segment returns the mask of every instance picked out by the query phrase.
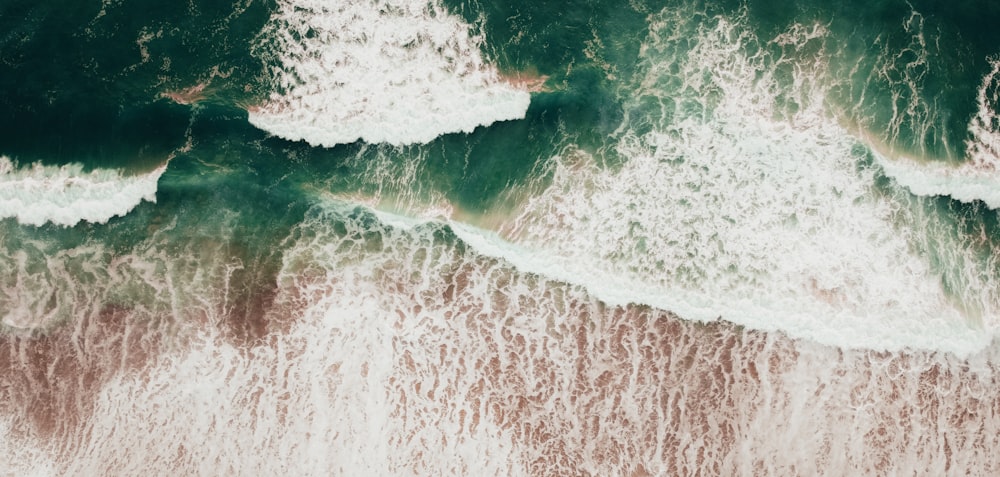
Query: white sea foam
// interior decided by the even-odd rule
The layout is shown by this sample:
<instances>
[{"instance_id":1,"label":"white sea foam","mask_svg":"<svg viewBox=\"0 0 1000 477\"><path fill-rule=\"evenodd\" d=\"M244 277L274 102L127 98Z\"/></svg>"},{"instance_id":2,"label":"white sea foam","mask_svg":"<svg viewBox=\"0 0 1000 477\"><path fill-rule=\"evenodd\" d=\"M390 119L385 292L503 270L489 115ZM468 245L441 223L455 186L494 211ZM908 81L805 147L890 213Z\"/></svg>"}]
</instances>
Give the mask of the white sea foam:
<instances>
[{"instance_id":1,"label":"white sea foam","mask_svg":"<svg viewBox=\"0 0 1000 477\"><path fill-rule=\"evenodd\" d=\"M262 106L250 109L251 124L284 138L330 147L359 140L397 145L428 142L444 133L470 132L476 127L523 117L530 101L529 93L502 80L495 69L484 61L479 50L482 38L470 36L470 26L434 2L399 0L328 2L317 0L281 0L277 12L262 34L258 54L272 64L277 90Z\"/></svg>"},{"instance_id":2,"label":"white sea foam","mask_svg":"<svg viewBox=\"0 0 1000 477\"><path fill-rule=\"evenodd\" d=\"M21 224L39 226L47 222L65 226L72 226L82 221L98 223L106 223L111 217L124 216L143 200L156 202L157 183L166 168L165 164L147 173L131 176L127 176L115 170L96 169L85 173L82 165L45 166L39 163L19 167L8 158L0 155L0 218L14 217Z\"/></svg>"},{"instance_id":3,"label":"white sea foam","mask_svg":"<svg viewBox=\"0 0 1000 477\"><path fill-rule=\"evenodd\" d=\"M635 133L625 124L616 150L627 159L620 168L601 168L586 153L575 151L554 159L552 187L528 201L520 218L502 234L524 248L545 251L548 270L562 270L559 276L586 286L598 296L619 303L629 299L668 309L692 319L722 318L757 329L782 330L794 336L844 348L947 350L962 356L981 350L993 339L998 306L990 287L996 284L995 274L976 267L978 253L944 237L926 238L930 233L907 206L880 195L874 188L877 169L862 167L867 151L824 110L825 32L822 27L797 26L767 44L746 31L739 19L718 18L695 24L687 12L667 11L654 21L649 40L642 49L646 72L634 87L635 109L644 106L657 123L649 132ZM970 290L948 291L943 284L954 266ZM935 265L923 247L936 243L949 249Z\"/></svg>"},{"instance_id":4,"label":"white sea foam","mask_svg":"<svg viewBox=\"0 0 1000 477\"><path fill-rule=\"evenodd\" d=\"M991 63L991 71L984 77L977 94L977 112L968 125L970 137L966 143L966 156L964 161L958 164L939 161L916 160L905 157L876 155L885 173L916 195L927 196L947 196L962 202L982 201L992 209L1000 209L1000 117L996 109L1000 102L1000 59L993 59Z\"/></svg>"},{"instance_id":5,"label":"white sea foam","mask_svg":"<svg viewBox=\"0 0 1000 477\"><path fill-rule=\"evenodd\" d=\"M874 154L885 174L914 194L921 196L946 196L958 201L969 203L982 200L990 209L1000 209L1000 171L989 169L980 169L967 162L957 165L935 161L920 161L904 157L897 156L890 159L880 154Z\"/></svg>"}]
</instances>

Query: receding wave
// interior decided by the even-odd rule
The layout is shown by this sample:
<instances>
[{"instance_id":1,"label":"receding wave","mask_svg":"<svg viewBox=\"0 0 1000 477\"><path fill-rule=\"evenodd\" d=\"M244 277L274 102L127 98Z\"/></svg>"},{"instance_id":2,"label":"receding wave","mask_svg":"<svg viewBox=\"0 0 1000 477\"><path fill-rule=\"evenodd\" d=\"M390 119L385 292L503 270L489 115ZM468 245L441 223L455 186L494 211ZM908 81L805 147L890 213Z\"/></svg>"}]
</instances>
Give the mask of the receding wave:
<instances>
[{"instance_id":1,"label":"receding wave","mask_svg":"<svg viewBox=\"0 0 1000 477\"><path fill-rule=\"evenodd\" d=\"M147 173L129 177L116 170L96 169L86 173L80 164L57 166L48 166L37 163L26 166L19 166L9 158L0 156L0 218L15 218L20 224L40 226L48 222L58 225L72 226L80 222L105 223L113 217L125 215L142 201L156 202L157 181L166 169L166 163Z\"/></svg>"},{"instance_id":2,"label":"receding wave","mask_svg":"<svg viewBox=\"0 0 1000 477\"><path fill-rule=\"evenodd\" d=\"M284 138L327 147L359 140L397 145L425 143L444 133L470 132L477 127L523 117L531 98L526 90L504 81L495 69L485 62L480 52L481 38L470 36L470 26L433 2L354 1L331 3L315 0L280 0L279 9L262 34L258 54L273 65L274 82L277 90L262 106L251 108L249 121L257 127Z\"/></svg>"}]
</instances>

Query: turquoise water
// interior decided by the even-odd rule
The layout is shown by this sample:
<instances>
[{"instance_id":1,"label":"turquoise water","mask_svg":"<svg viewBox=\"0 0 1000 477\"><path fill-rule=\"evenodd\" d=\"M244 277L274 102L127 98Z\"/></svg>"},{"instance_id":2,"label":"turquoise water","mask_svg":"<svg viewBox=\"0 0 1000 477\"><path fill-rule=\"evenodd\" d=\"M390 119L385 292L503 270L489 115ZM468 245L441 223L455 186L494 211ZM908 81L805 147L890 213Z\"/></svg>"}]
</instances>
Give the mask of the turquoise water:
<instances>
[{"instance_id":1,"label":"turquoise water","mask_svg":"<svg viewBox=\"0 0 1000 477\"><path fill-rule=\"evenodd\" d=\"M0 2L0 447L13 457L0 470L46 475L135 473L129 462L148 462L152 469L237 474L445 474L620 475L854 473L993 473L1000 463L985 450L996 446L996 338L1000 323L1000 115L1000 10L983 2L537 2L249 0L231 2Z\"/></svg>"}]
</instances>

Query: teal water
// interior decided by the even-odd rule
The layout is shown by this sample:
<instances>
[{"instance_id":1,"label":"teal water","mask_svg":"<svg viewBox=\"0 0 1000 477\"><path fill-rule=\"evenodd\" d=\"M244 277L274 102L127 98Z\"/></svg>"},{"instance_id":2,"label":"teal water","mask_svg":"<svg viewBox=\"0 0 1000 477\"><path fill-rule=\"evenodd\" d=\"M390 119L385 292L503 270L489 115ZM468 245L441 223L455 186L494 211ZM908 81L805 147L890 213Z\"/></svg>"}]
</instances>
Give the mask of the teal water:
<instances>
[{"instance_id":1,"label":"teal water","mask_svg":"<svg viewBox=\"0 0 1000 477\"><path fill-rule=\"evenodd\" d=\"M471 474L475 462L498 474L585 474L626 475L801 473L827 465L837 473L882 474L916 469L989 474L1000 464L987 450L996 440L996 338L1000 325L1000 95L1000 9L985 2L590 1L562 2L240 0L232 2L0 2L0 381L0 448L15 455L3 471L130 473L116 464L113 429L144 436L140 407L158 406L149 421L165 432L142 440L129 457L163 469L215 462L226 472ZM221 439L191 447L185 423ZM213 402L236 402L254 418L235 416ZM781 434L812 444L790 454ZM898 421L911 427L884 431L885 423Z\"/></svg>"}]
</instances>

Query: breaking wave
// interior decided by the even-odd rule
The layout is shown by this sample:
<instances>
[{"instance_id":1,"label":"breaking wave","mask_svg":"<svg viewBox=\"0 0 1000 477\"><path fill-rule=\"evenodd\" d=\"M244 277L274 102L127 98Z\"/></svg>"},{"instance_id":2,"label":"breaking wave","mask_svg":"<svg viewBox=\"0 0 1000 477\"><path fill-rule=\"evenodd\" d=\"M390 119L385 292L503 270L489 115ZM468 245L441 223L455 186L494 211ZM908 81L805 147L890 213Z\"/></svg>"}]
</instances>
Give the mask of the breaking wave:
<instances>
[{"instance_id":1,"label":"breaking wave","mask_svg":"<svg viewBox=\"0 0 1000 477\"><path fill-rule=\"evenodd\" d=\"M63 226L73 226L80 222L105 223L113 217L125 215L143 201L156 202L157 181L166 169L166 163L147 173L129 177L116 170L96 169L86 173L82 165L74 164L59 166L48 166L37 163L27 166L19 166L9 158L0 156L0 218L15 218L20 224L40 226L48 222Z\"/></svg>"},{"instance_id":2,"label":"breaking wave","mask_svg":"<svg viewBox=\"0 0 1000 477\"><path fill-rule=\"evenodd\" d=\"M495 122L523 118L531 98L526 90L503 80L495 68L485 62L480 52L481 37L470 36L470 26L433 2L380 0L330 3L317 0L282 0L278 12L264 30L257 53L274 65L272 69L277 90L262 106L251 108L249 119L252 125L289 140L304 140L312 145L331 147L360 140L398 145L428 142L443 134L470 131Z\"/></svg>"}]
</instances>

